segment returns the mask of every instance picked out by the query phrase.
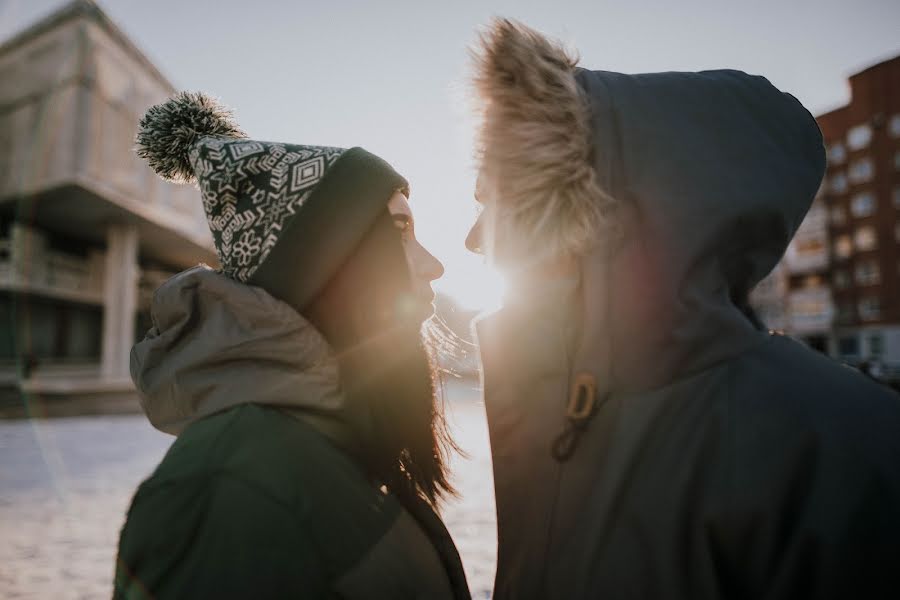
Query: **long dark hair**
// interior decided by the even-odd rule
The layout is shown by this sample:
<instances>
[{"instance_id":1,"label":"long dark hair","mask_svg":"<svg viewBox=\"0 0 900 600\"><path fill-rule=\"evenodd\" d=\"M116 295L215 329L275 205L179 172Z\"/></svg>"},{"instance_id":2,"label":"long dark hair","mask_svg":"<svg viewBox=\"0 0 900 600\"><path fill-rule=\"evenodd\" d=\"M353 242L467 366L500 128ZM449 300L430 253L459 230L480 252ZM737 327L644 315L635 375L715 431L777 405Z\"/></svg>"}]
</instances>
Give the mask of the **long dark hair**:
<instances>
[{"instance_id":1,"label":"long dark hair","mask_svg":"<svg viewBox=\"0 0 900 600\"><path fill-rule=\"evenodd\" d=\"M423 339L421 318L415 305L409 273L399 233L390 214L385 210L337 274L304 312L328 340L338 355L342 389L347 400L348 416L358 437L357 458L373 482L384 486L404 504L420 497L435 508L442 496L455 493L448 480L447 463L450 452L456 447L449 435L444 417L443 400L437 393L437 371L434 365L434 352Z\"/></svg>"}]
</instances>

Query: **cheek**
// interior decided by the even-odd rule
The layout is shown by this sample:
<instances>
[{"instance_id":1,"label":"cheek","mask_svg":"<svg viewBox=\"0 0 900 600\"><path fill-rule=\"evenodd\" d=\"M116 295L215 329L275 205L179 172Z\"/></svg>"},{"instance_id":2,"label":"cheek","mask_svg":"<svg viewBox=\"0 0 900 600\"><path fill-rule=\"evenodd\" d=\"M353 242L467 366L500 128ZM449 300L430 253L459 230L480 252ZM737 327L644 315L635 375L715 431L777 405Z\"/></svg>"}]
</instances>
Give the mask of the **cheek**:
<instances>
[{"instance_id":1,"label":"cheek","mask_svg":"<svg viewBox=\"0 0 900 600\"><path fill-rule=\"evenodd\" d=\"M420 280L424 271L425 263L425 254L418 243L412 241L408 241L404 243L404 250L410 274L413 280Z\"/></svg>"}]
</instances>

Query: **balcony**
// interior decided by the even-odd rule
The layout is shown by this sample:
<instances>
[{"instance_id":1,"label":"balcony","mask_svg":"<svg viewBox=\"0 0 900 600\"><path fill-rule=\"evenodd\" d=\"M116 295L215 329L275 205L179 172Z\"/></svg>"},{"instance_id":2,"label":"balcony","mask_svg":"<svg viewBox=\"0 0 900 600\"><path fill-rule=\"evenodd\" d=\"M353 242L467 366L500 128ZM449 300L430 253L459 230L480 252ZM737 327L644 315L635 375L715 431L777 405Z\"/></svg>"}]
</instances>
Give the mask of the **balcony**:
<instances>
[{"instance_id":1,"label":"balcony","mask_svg":"<svg viewBox=\"0 0 900 600\"><path fill-rule=\"evenodd\" d=\"M103 305L104 252L91 249L86 258L50 250L45 236L37 230L18 224L13 224L8 238L0 239L0 291L35 295L77 303Z\"/></svg>"},{"instance_id":2,"label":"balcony","mask_svg":"<svg viewBox=\"0 0 900 600\"><path fill-rule=\"evenodd\" d=\"M830 291L827 287L819 286L798 290L790 293L788 297L788 312L789 328L791 333L799 335L820 334L829 332L835 315L835 311Z\"/></svg>"},{"instance_id":3,"label":"balcony","mask_svg":"<svg viewBox=\"0 0 900 600\"><path fill-rule=\"evenodd\" d=\"M828 213L821 201L816 201L799 228L784 257L784 264L791 275L799 275L819 272L828 268L829 260Z\"/></svg>"}]
</instances>

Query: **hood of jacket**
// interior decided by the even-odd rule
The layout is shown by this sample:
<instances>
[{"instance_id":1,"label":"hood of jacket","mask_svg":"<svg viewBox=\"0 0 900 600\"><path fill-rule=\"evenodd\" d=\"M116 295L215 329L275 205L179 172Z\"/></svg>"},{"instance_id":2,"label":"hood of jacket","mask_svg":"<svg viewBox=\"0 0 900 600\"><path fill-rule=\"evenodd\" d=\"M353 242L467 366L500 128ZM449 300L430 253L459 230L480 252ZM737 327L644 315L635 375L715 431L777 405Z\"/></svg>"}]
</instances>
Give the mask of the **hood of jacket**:
<instances>
[{"instance_id":1,"label":"hood of jacket","mask_svg":"<svg viewBox=\"0 0 900 600\"><path fill-rule=\"evenodd\" d=\"M757 329L738 304L781 258L819 188L825 165L822 138L814 119L795 98L778 90L764 78L732 70L631 75L581 69L561 47L524 26L500 20L484 39L476 80L485 111L481 134L482 176L495 208L495 244L516 240L524 250L495 248L499 255L527 260L543 249L576 257L577 270L525 281L528 289L513 287L502 309L477 323L494 472L499 540L496 598L589 597L568 592L589 582L591 546L602 543L608 521L650 445L646 432L681 431L689 441L697 423L710 413L708 403L691 412L669 399L677 396L708 400L707 374L770 343L773 337ZM594 394L574 395L584 380L596 385ZM685 472L675 469L672 482Z\"/></svg>"},{"instance_id":2,"label":"hood of jacket","mask_svg":"<svg viewBox=\"0 0 900 600\"><path fill-rule=\"evenodd\" d=\"M578 329L570 361L572 370L592 372L606 390L637 390L657 387L736 355L764 339L732 299L746 295L780 260L820 187L825 165L823 139L813 116L792 96L780 91L764 78L732 70L631 75L580 69L563 49L527 28L503 21L486 37L477 80L486 111L482 133L483 171L494 176L493 188L512 216L515 237L533 247L573 252L580 257L579 290L570 306L560 303L557 310L574 310ZM530 302L530 296L510 299L511 304Z\"/></svg>"},{"instance_id":3,"label":"hood of jacket","mask_svg":"<svg viewBox=\"0 0 900 600\"><path fill-rule=\"evenodd\" d=\"M178 435L189 423L244 402L284 407L290 413L313 421L331 435L345 435L340 424L344 402L340 390L337 362L327 342L313 326L286 303L276 299L262 289L237 282L205 266L201 265L178 274L164 283L154 294L151 308L152 326L144 338L133 347L130 360L131 375L140 395L142 407L152 425L163 432Z\"/></svg>"}]
</instances>

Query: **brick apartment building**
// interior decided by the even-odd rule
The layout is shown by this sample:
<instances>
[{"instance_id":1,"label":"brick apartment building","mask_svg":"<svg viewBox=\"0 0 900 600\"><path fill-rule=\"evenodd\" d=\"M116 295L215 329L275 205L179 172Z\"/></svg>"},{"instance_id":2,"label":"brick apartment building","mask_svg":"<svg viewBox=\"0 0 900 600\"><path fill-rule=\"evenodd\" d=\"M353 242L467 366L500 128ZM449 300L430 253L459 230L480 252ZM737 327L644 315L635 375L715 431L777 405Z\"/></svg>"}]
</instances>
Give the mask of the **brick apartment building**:
<instances>
[{"instance_id":1,"label":"brick apartment building","mask_svg":"<svg viewBox=\"0 0 900 600\"><path fill-rule=\"evenodd\" d=\"M830 247L830 286L835 309L833 322L834 352L847 360L875 360L888 363L889 367L900 368L900 56L869 68L850 77L851 101L848 105L818 117L827 147L828 166L823 195L827 206Z\"/></svg>"},{"instance_id":2,"label":"brick apartment building","mask_svg":"<svg viewBox=\"0 0 900 600\"><path fill-rule=\"evenodd\" d=\"M828 161L826 177L809 214L772 277L765 281L754 295L761 314L771 328L782 329L806 341L811 346L855 365L864 361L879 363L891 377L900 378L900 55L850 76L851 103L817 118L825 139Z\"/></svg>"}]
</instances>

